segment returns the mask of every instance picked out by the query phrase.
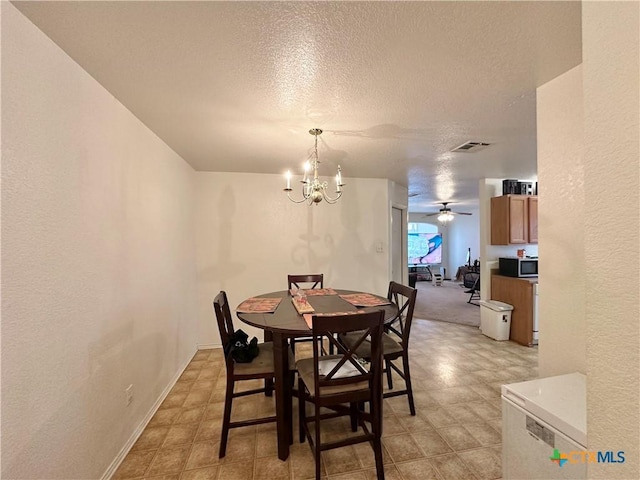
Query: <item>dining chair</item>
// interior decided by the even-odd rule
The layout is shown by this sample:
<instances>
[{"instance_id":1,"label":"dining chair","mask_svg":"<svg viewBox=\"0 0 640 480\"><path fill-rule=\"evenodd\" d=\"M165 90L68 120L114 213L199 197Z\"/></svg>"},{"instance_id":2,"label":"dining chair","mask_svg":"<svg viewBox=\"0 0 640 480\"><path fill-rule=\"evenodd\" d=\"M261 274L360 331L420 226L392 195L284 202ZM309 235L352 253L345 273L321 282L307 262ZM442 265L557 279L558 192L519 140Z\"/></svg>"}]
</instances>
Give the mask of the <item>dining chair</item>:
<instances>
[{"instance_id":1,"label":"dining chair","mask_svg":"<svg viewBox=\"0 0 640 480\"><path fill-rule=\"evenodd\" d=\"M288 290L294 288L299 289L306 288L310 289L323 288L323 274L302 274L296 275L288 274ZM300 337L296 338L291 338L290 343L292 351L295 355L295 346L296 342L308 342L312 340L311 337Z\"/></svg>"},{"instance_id":2,"label":"dining chair","mask_svg":"<svg viewBox=\"0 0 640 480\"><path fill-rule=\"evenodd\" d=\"M383 393L383 398L388 398L407 394L410 412L412 416L416 414L411 381L408 352L408 347L413 315L417 294L416 289L392 281L389 285L387 298L398 307L398 312L395 318L385 324L382 340L383 356L389 391ZM339 335L339 340L347 346L353 347L359 337L359 333L348 333ZM370 345L366 342L360 344L356 349L356 354L361 357L367 359L371 358ZM405 389L393 391L392 370L396 372L405 382ZM392 362L398 359L402 359L402 370Z\"/></svg>"},{"instance_id":3,"label":"dining chair","mask_svg":"<svg viewBox=\"0 0 640 480\"><path fill-rule=\"evenodd\" d=\"M463 285L469 289L464 292L470 294L470 296L467 303L478 306L480 304L476 302L480 299L480 273L469 272L464 275L463 280Z\"/></svg>"},{"instance_id":4,"label":"dining chair","mask_svg":"<svg viewBox=\"0 0 640 480\"><path fill-rule=\"evenodd\" d=\"M289 274L288 277L288 289L297 288L304 288L304 284L310 284L312 285L305 288L315 289L316 288L323 288L323 274L311 274L293 275Z\"/></svg>"},{"instance_id":5,"label":"dining chair","mask_svg":"<svg viewBox=\"0 0 640 480\"><path fill-rule=\"evenodd\" d=\"M307 439L314 455L316 480L321 477L321 452L363 442L369 442L373 448L378 479L384 480L381 440L382 426L382 350L381 345L384 321L384 310L378 310L358 313L325 315L313 315L312 323L313 357L296 361L298 373L299 432L301 444ZM352 432L357 432L360 425L363 433L359 435L351 435L340 440L322 441L321 430L321 420L350 415ZM361 363L355 353L358 347L365 343L369 345L369 364ZM339 343L336 336L356 331L352 348ZM325 355L322 346L325 339L336 347L337 355ZM314 410L313 415L307 417L306 406L308 402L313 404ZM315 427L312 436L309 426L311 422ZM368 412L363 408L366 401L369 405ZM365 422L370 423L370 429Z\"/></svg>"},{"instance_id":6,"label":"dining chair","mask_svg":"<svg viewBox=\"0 0 640 480\"><path fill-rule=\"evenodd\" d=\"M234 398L261 393L268 394L271 387L266 381L272 382L274 375L274 355L272 342L266 342L258 344L259 350L259 355L249 363L238 363L234 361L228 348L231 335L235 332L226 293L222 290L215 298L213 304L222 343L225 352L226 376L226 388L223 419L219 452L219 458L225 457L229 429L254 425L276 421L276 416L272 416L241 421L231 422L232 403ZM265 387L261 388L238 392L234 392L235 383L239 381L265 379ZM293 365L293 358L290 358L290 365ZM294 380L291 375L290 381Z\"/></svg>"}]
</instances>

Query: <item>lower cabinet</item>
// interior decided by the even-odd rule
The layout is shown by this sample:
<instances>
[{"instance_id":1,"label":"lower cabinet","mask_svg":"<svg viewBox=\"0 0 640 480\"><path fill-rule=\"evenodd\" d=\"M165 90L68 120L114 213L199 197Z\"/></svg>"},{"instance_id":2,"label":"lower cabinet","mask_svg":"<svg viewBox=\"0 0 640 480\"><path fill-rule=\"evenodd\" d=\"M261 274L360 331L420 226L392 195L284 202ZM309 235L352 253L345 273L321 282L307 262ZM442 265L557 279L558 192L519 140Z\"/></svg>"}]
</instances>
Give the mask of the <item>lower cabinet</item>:
<instances>
[{"instance_id":1,"label":"lower cabinet","mask_svg":"<svg viewBox=\"0 0 640 480\"><path fill-rule=\"evenodd\" d=\"M491 280L491 299L497 300L511 305L515 308L512 313L510 333L510 339L522 345L529 346L533 345L533 305L534 299L533 284L538 282L538 278L516 278L498 275L492 275Z\"/></svg>"}]
</instances>

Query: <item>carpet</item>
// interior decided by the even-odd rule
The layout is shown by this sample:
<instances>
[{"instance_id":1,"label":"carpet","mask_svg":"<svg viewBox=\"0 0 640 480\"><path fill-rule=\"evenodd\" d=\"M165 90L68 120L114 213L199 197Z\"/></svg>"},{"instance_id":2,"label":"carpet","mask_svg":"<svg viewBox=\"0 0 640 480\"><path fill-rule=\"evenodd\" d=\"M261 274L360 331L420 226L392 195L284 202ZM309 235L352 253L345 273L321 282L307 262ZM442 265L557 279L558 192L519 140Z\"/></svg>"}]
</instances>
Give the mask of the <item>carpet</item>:
<instances>
[{"instance_id":1,"label":"carpet","mask_svg":"<svg viewBox=\"0 0 640 480\"><path fill-rule=\"evenodd\" d=\"M464 292L468 289L461 287L459 283L454 281L443 281L441 286L436 286L431 282L422 281L415 284L418 291L416 303L414 311L414 318L422 319L435 320L467 325L480 326L480 307L467 303L470 294Z\"/></svg>"}]
</instances>

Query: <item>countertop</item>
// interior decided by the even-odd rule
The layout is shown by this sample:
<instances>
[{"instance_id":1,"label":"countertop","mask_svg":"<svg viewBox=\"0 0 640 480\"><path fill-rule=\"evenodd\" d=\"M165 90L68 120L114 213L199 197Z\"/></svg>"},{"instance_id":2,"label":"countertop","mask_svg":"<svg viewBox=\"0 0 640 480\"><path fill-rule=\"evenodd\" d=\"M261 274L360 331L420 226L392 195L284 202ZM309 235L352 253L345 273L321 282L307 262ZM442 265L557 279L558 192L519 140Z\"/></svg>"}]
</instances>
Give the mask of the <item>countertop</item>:
<instances>
[{"instance_id":1,"label":"countertop","mask_svg":"<svg viewBox=\"0 0 640 480\"><path fill-rule=\"evenodd\" d=\"M526 281L530 283L538 283L538 277L513 277L496 274L494 274L495 276L514 280Z\"/></svg>"}]
</instances>

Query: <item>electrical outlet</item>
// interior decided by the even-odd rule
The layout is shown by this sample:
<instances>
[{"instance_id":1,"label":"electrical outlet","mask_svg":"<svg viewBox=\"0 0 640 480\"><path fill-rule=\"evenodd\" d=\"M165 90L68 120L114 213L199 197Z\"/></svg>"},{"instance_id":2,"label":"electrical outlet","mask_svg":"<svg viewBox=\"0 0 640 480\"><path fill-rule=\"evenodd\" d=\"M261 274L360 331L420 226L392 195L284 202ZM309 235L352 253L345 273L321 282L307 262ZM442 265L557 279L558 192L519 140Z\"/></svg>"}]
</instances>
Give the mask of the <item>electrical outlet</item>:
<instances>
[{"instance_id":1,"label":"electrical outlet","mask_svg":"<svg viewBox=\"0 0 640 480\"><path fill-rule=\"evenodd\" d=\"M126 405L128 406L132 403L133 399L133 384L132 384L128 386L125 391L126 397Z\"/></svg>"}]
</instances>

